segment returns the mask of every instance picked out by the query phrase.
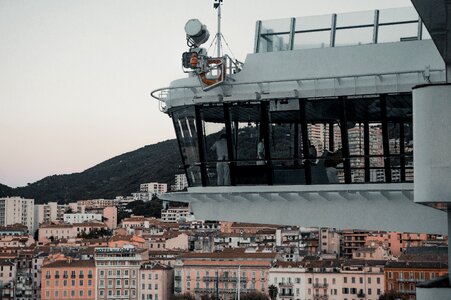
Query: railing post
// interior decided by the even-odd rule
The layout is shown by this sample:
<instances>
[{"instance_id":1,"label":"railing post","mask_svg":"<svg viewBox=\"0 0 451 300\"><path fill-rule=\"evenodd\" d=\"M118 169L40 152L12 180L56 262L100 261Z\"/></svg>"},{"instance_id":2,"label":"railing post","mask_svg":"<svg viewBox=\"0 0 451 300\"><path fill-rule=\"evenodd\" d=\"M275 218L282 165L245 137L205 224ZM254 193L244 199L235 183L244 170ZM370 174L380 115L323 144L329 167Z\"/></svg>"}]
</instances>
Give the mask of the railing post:
<instances>
[{"instance_id":1,"label":"railing post","mask_svg":"<svg viewBox=\"0 0 451 300\"><path fill-rule=\"evenodd\" d=\"M289 50L293 50L294 46L295 30L296 22L296 18L291 18L290 29L289 46Z\"/></svg>"},{"instance_id":2,"label":"railing post","mask_svg":"<svg viewBox=\"0 0 451 300\"><path fill-rule=\"evenodd\" d=\"M379 20L379 10L375 10L374 13L374 18L373 35L373 43L376 44L378 43L378 38Z\"/></svg>"},{"instance_id":3,"label":"railing post","mask_svg":"<svg viewBox=\"0 0 451 300\"><path fill-rule=\"evenodd\" d=\"M258 53L260 50L260 42L261 28L262 20L261 22L260 20L256 22L255 38L254 45L254 53Z\"/></svg>"},{"instance_id":4,"label":"railing post","mask_svg":"<svg viewBox=\"0 0 451 300\"><path fill-rule=\"evenodd\" d=\"M423 27L423 23L419 15L418 20L417 38L418 40L422 40Z\"/></svg>"},{"instance_id":5,"label":"railing post","mask_svg":"<svg viewBox=\"0 0 451 300\"><path fill-rule=\"evenodd\" d=\"M332 14L331 22L331 26L330 43L330 47L335 47L336 29L337 18L337 14Z\"/></svg>"},{"instance_id":6,"label":"railing post","mask_svg":"<svg viewBox=\"0 0 451 300\"><path fill-rule=\"evenodd\" d=\"M343 157L344 175L345 183L350 184L352 180L351 173L351 168L349 147L347 123L346 102L346 97L339 97L340 105L340 125L341 133L342 151Z\"/></svg>"},{"instance_id":7,"label":"railing post","mask_svg":"<svg viewBox=\"0 0 451 300\"><path fill-rule=\"evenodd\" d=\"M380 96L380 98L381 116L383 145L384 167L385 178L386 183L390 183L392 182L391 173L391 166L390 157L389 144L388 125L387 116L386 95L384 94Z\"/></svg>"},{"instance_id":8,"label":"railing post","mask_svg":"<svg viewBox=\"0 0 451 300\"><path fill-rule=\"evenodd\" d=\"M198 147L200 164L201 178L202 186L207 186L207 179L206 160L205 147L204 143L203 130L201 114L201 107L198 105L196 105L195 108L196 130L198 142Z\"/></svg>"}]
</instances>

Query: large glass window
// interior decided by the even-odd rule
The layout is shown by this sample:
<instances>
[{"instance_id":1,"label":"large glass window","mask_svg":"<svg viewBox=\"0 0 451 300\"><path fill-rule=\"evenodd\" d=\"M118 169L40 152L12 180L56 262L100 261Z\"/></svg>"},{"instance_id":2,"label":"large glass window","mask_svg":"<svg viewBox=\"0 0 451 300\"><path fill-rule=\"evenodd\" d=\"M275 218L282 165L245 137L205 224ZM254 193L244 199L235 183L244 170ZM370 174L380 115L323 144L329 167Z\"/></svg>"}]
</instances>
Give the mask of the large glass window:
<instances>
[{"instance_id":1,"label":"large glass window","mask_svg":"<svg viewBox=\"0 0 451 300\"><path fill-rule=\"evenodd\" d=\"M208 180L206 185L230 185L230 162L231 158L229 158L226 129L225 127L224 108L222 105L213 105L211 106L204 106L202 109L203 131L204 142L206 150L206 170Z\"/></svg>"},{"instance_id":2,"label":"large glass window","mask_svg":"<svg viewBox=\"0 0 451 300\"><path fill-rule=\"evenodd\" d=\"M285 184L338 184L392 182L407 182L413 180L413 158L412 105L411 94L360 97L339 97L331 99L278 99L263 101L207 104L176 109L171 112L189 181L190 186Z\"/></svg>"},{"instance_id":3,"label":"large glass window","mask_svg":"<svg viewBox=\"0 0 451 300\"><path fill-rule=\"evenodd\" d=\"M187 174L187 178L190 186L197 186L201 185L199 150L196 121L195 110L195 106L188 106L186 107L178 108L172 111L172 116L176 133L180 148L183 163Z\"/></svg>"}]
</instances>

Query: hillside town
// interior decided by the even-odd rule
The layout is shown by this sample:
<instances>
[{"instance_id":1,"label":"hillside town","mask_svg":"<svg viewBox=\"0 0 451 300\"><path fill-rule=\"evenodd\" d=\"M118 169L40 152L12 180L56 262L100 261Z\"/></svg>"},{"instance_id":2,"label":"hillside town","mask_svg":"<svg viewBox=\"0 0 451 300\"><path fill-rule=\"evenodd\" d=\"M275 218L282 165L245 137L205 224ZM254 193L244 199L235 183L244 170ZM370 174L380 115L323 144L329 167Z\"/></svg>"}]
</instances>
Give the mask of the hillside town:
<instances>
[{"instance_id":1,"label":"hillside town","mask_svg":"<svg viewBox=\"0 0 451 300\"><path fill-rule=\"evenodd\" d=\"M168 190L167 184L145 183L140 185L140 191L129 196L112 199L90 199L64 204L53 202L34 204L34 200L17 197L0 198L0 299L127 299L154 300L177 299L250 299L313 300L390 299L383 296L394 295L400 299L416 299L416 284L447 274L447 236L434 234L372 231L349 229L319 228L197 220L187 205L163 202L159 218L130 213L130 204L136 202L151 203ZM186 189L186 179L179 175L170 190Z\"/></svg>"}]
</instances>

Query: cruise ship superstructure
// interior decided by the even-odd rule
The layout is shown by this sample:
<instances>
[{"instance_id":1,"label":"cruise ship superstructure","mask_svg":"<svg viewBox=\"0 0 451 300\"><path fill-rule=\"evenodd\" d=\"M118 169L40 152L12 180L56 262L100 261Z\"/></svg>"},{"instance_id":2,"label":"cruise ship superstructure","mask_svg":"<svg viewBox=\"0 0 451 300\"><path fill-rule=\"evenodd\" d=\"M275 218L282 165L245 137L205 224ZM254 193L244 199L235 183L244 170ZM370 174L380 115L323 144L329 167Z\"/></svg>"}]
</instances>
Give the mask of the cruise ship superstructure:
<instances>
[{"instance_id":1,"label":"cruise ship superstructure","mask_svg":"<svg viewBox=\"0 0 451 300\"><path fill-rule=\"evenodd\" d=\"M416 232L447 233L447 207L451 200L451 86L446 84L451 58L450 22L446 17L451 10L451 4L443 0L431 1L413 0L414 7L256 22L254 53L247 55L243 64L220 54L210 58L200 45L209 37L206 27L196 20L190 20L185 28L190 49L183 54L183 65L188 77L171 82L170 87L154 91L152 95L160 100L161 110L172 117L189 186L187 192L167 193L162 197L166 200L189 202L197 218L261 223Z\"/></svg>"}]
</instances>

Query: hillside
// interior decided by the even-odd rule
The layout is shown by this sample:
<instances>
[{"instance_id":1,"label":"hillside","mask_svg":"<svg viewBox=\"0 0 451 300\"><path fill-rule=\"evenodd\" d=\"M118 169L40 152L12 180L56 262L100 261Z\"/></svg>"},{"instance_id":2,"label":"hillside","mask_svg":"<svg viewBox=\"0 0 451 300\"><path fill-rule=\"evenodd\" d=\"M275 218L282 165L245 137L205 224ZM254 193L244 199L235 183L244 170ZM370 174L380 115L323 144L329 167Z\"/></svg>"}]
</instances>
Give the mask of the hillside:
<instances>
[{"instance_id":1,"label":"hillside","mask_svg":"<svg viewBox=\"0 0 451 300\"><path fill-rule=\"evenodd\" d=\"M19 196L35 199L36 203L42 203L50 201L69 202L82 199L105 198L111 198L122 195L125 196L130 194L139 190L139 183L158 181L170 184L174 182L174 175L182 171L178 169L181 164L180 155L176 139L172 139L148 146L114 157L80 173L76 173L65 175L57 175L49 176L25 187L11 188L4 185L0 185L0 196Z\"/></svg>"}]
</instances>

